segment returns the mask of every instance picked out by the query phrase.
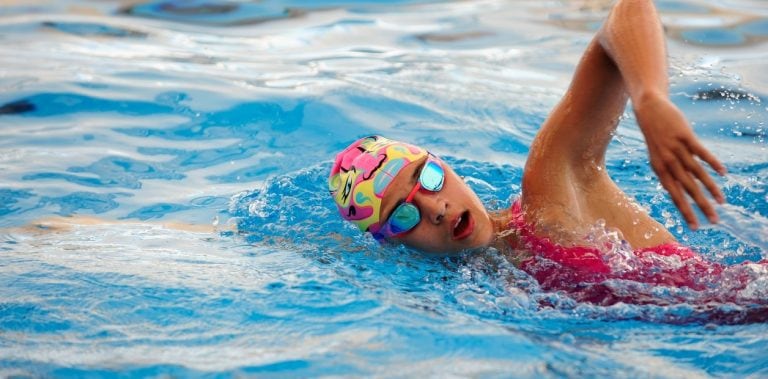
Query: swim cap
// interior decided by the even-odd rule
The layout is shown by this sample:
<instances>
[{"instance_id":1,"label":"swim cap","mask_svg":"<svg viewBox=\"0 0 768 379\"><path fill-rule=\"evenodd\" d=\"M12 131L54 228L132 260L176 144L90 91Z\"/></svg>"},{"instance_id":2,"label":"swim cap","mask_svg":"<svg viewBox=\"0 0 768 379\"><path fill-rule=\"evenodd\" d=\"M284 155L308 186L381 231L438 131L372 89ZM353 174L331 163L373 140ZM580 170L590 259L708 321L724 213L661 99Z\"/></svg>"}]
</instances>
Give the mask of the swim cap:
<instances>
[{"instance_id":1,"label":"swim cap","mask_svg":"<svg viewBox=\"0 0 768 379\"><path fill-rule=\"evenodd\" d=\"M359 139L337 155L328 180L330 192L342 217L358 226L362 232L368 231L376 235L381 226L380 213L383 196L397 174L409 164L428 155L427 151L416 146L392 140L379 136L370 136Z\"/></svg>"}]
</instances>

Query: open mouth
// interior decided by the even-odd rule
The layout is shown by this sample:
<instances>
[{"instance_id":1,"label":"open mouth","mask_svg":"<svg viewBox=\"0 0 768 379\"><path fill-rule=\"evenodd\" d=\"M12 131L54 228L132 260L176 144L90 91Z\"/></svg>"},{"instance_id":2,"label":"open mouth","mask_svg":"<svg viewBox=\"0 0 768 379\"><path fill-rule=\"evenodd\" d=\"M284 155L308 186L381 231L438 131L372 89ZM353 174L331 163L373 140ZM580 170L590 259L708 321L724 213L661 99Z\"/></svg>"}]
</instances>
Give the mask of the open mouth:
<instances>
[{"instance_id":1,"label":"open mouth","mask_svg":"<svg viewBox=\"0 0 768 379\"><path fill-rule=\"evenodd\" d=\"M474 227L474 223L472 218L468 210L461 213L458 218L455 222L452 237L455 240L460 240L465 238L469 236L472 232Z\"/></svg>"}]
</instances>

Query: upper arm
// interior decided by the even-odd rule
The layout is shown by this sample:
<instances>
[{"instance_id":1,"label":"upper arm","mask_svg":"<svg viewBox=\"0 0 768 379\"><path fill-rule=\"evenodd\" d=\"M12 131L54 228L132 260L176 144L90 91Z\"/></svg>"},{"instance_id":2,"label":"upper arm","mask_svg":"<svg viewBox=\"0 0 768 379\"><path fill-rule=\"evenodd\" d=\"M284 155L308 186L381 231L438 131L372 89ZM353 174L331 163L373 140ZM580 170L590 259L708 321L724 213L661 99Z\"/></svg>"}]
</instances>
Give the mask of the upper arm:
<instances>
[{"instance_id":1,"label":"upper arm","mask_svg":"<svg viewBox=\"0 0 768 379\"><path fill-rule=\"evenodd\" d=\"M532 144L528 163L533 166L546 164L549 172L556 165L555 169L574 168L603 164L605 151L620 117L624 111L628 97L621 74L616 66L599 42L599 33L589 45L576 68L571 84L561 100L549 114Z\"/></svg>"},{"instance_id":2,"label":"upper arm","mask_svg":"<svg viewBox=\"0 0 768 379\"><path fill-rule=\"evenodd\" d=\"M611 182L603 168L605 153L618 121L626 106L627 96L621 74L616 66L600 44L598 34L589 45L576 68L571 84L561 100L550 113L532 143L523 175L522 188L524 202L541 206L559 204L564 209L578 206L585 192L602 188L604 183Z\"/></svg>"}]
</instances>

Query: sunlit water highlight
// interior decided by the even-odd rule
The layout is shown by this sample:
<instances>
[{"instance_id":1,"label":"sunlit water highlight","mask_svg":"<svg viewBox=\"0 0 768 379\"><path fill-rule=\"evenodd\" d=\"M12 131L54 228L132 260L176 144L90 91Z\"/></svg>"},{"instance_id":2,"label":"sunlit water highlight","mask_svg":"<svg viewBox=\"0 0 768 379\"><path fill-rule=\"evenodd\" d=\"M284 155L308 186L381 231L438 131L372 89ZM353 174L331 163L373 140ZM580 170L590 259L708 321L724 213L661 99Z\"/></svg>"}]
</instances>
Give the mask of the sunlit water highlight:
<instances>
[{"instance_id":1,"label":"sunlit water highlight","mask_svg":"<svg viewBox=\"0 0 768 379\"><path fill-rule=\"evenodd\" d=\"M712 261L734 266L733 275L750 275L747 287L733 291L726 279L707 293L627 282L611 285L653 298L653 303L602 306L576 302L566 294L543 291L533 279L495 252L448 258L427 257L401 248L382 248L339 220L327 196L325 180L333 154L359 136L376 133L425 145L448 160L492 208L505 208L518 193L524 159L536 130L565 89L577 59L607 10L608 2L378 1L152 2L7 2L0 10L0 296L0 375L47 376L250 376L281 377L355 376L684 377L768 375L768 323L750 318L765 314L768 280L764 267L742 263L768 258L768 151L766 143L768 11L761 0L658 2L669 39L673 100L682 108L707 146L722 158L731 172L722 182L729 203L719 210L724 223L695 232L686 229L650 171L641 135L628 112L609 153L607 167L619 184L684 241ZM632 265L632 258L619 248L611 254L616 265ZM596 225L595 239L611 239Z\"/></svg>"}]
</instances>

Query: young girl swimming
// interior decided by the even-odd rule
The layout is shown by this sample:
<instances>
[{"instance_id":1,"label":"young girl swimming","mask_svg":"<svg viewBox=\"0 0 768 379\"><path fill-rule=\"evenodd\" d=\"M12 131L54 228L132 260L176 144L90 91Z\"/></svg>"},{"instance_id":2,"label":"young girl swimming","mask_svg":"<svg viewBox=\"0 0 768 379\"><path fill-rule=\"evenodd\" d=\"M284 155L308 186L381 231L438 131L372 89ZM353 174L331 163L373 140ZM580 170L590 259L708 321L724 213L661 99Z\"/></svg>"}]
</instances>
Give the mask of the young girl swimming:
<instances>
[{"instance_id":1,"label":"young girl swimming","mask_svg":"<svg viewBox=\"0 0 768 379\"><path fill-rule=\"evenodd\" d=\"M532 143L523 174L521 195L509 210L488 212L477 196L447 164L423 148L377 136L362 138L337 155L329 180L329 188L342 216L378 240L399 243L427 252L446 253L490 247L514 254L513 260L542 283L556 289L576 282L599 282L609 278L625 278L662 284L697 286L697 276L721 271L722 267L706 262L691 250L678 244L673 236L620 189L605 170L605 152L627 103L631 98L638 125L644 135L653 169L692 230L698 228L698 221L686 197L691 197L711 223L719 221L712 202L705 194L705 188L719 204L725 198L699 159L723 176L726 167L698 141L681 111L669 100L666 57L662 28L655 8L651 0L619 0L581 58L567 92L546 119ZM619 232L621 243L631 247L639 262L632 270L615 270L601 256L601 250L585 241L585 236L591 227L604 222L606 228ZM650 270L654 256L671 256L686 263L675 271Z\"/></svg>"}]
</instances>

